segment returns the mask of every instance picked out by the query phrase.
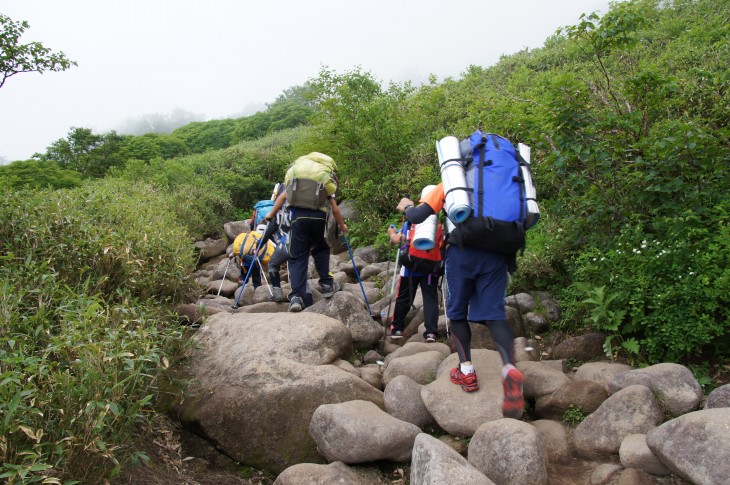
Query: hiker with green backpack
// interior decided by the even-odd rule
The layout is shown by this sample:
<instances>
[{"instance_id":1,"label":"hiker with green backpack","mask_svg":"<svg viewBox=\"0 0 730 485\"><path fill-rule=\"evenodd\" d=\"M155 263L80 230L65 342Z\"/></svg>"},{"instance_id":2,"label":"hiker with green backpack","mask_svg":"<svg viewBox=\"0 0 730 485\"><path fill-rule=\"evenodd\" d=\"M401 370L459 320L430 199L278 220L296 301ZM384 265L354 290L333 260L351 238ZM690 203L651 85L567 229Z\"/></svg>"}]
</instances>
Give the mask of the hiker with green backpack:
<instances>
[{"instance_id":1,"label":"hiker with green backpack","mask_svg":"<svg viewBox=\"0 0 730 485\"><path fill-rule=\"evenodd\" d=\"M515 269L517 252L524 248L525 230L538 221L539 212L535 212L534 187L526 187L525 163L510 141L502 137L477 130L468 138L460 142L454 137L445 137L436 144L443 182L423 197L416 208L409 198L402 198L397 207L411 223L419 223L442 210L446 212L449 231L445 270L449 296L446 314L451 323L451 335L455 342L460 364L450 371L450 380L467 392L474 392L480 388L471 358L471 329L468 322L483 324L489 328L503 362L502 374L504 395L502 410L505 417L520 418L524 408L523 385L525 376L515 367L514 332L507 321L504 303L509 272ZM532 204L527 203L532 196Z\"/></svg>"},{"instance_id":2,"label":"hiker with green backpack","mask_svg":"<svg viewBox=\"0 0 730 485\"><path fill-rule=\"evenodd\" d=\"M309 256L311 252L319 278L319 289L323 297L330 298L341 286L334 280L329 268L330 248L325 238L326 224L329 211L335 219L342 234L347 233L347 226L336 202L335 193L337 189L336 164L332 158L319 152L313 152L305 156L299 157L288 169L285 177L286 197L280 197L266 216L266 220L271 221L285 203L289 211L291 223L288 242L289 261L288 266L291 291L288 296L290 303L289 312L298 312L314 303L312 296L307 290L307 277Z\"/></svg>"}]
</instances>

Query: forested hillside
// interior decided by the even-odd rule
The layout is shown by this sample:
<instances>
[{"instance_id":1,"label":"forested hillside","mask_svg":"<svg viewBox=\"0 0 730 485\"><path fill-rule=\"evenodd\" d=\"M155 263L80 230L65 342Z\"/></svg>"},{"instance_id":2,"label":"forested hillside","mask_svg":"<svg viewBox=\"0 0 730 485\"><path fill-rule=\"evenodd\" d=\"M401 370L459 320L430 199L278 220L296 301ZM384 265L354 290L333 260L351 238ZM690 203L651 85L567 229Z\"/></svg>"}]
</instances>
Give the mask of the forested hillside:
<instances>
[{"instance_id":1,"label":"forested hillside","mask_svg":"<svg viewBox=\"0 0 730 485\"><path fill-rule=\"evenodd\" d=\"M381 243L387 223L399 220L393 209L402 195L416 198L423 186L440 180L434 142L446 135L465 137L477 128L531 145L534 176L542 211L541 223L532 231L512 285L523 290L550 289L558 294L564 310L562 330L576 333L588 328L607 332L606 353L638 364L671 361L687 363L706 385L730 364L730 245L729 212L730 114L730 3L711 0L636 0L614 4L603 18L588 14L546 40L544 47L503 57L495 66L478 66L479 52L460 78L420 85L384 83L362 69L338 73L325 68L304 86L290 88L264 111L243 119L192 123L167 134L127 136L75 128L33 159L0 167L0 186L6 194L0 202L0 318L1 383L0 388L0 476L50 476L89 481L112 475L131 461L145 460L124 444L135 426L150 420L161 393L156 380L179 355L181 331L167 310L200 291L188 277L196 267L193 240L218 233L224 221L244 218L258 199L267 197L293 159L314 150L329 154L338 163L342 197L356 203L360 216L351 225L351 243Z\"/></svg>"}]
</instances>

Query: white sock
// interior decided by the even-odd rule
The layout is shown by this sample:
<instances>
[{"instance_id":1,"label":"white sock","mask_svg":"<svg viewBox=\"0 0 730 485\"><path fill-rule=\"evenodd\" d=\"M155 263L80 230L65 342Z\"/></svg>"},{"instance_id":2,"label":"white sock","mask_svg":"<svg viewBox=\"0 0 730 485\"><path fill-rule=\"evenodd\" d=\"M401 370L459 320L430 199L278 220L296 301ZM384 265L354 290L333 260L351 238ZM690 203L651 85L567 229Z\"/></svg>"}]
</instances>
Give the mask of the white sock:
<instances>
[{"instance_id":1,"label":"white sock","mask_svg":"<svg viewBox=\"0 0 730 485\"><path fill-rule=\"evenodd\" d=\"M502 371L502 377L504 380L507 376L507 372L508 373L510 369L514 369L515 367L515 366L511 364L507 364L503 366Z\"/></svg>"},{"instance_id":2,"label":"white sock","mask_svg":"<svg viewBox=\"0 0 730 485\"><path fill-rule=\"evenodd\" d=\"M470 362L466 362L464 363L460 363L460 369L463 375L464 374L474 373L475 371L473 364Z\"/></svg>"}]
</instances>

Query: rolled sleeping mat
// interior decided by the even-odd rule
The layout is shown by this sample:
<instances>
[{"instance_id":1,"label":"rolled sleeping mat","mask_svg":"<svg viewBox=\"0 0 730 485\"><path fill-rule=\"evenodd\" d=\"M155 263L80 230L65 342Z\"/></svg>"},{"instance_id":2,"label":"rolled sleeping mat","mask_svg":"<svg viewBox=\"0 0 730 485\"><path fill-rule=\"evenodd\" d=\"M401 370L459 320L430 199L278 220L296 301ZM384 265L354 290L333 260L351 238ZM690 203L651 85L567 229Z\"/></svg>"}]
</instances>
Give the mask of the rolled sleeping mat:
<instances>
[{"instance_id":1,"label":"rolled sleeping mat","mask_svg":"<svg viewBox=\"0 0 730 485\"><path fill-rule=\"evenodd\" d=\"M427 251L431 249L435 246L435 240L437 232L438 218L435 214L430 216L423 222L415 226L413 237L413 246L417 249ZM428 185L422 189L420 200L424 199L428 193L436 187L435 185Z\"/></svg>"},{"instance_id":2,"label":"rolled sleeping mat","mask_svg":"<svg viewBox=\"0 0 730 485\"><path fill-rule=\"evenodd\" d=\"M412 244L417 249L427 251L431 249L435 246L435 242L438 225L438 216L434 214L426 218L426 220L416 226Z\"/></svg>"},{"instance_id":3,"label":"rolled sleeping mat","mask_svg":"<svg viewBox=\"0 0 730 485\"><path fill-rule=\"evenodd\" d=\"M531 228L539 221L540 213L539 207L536 198L536 190L533 181L529 165L531 160L531 148L524 144L518 142L518 150L523 159L527 162L528 166L521 166L521 174L524 180L525 184L526 210L526 228Z\"/></svg>"},{"instance_id":4,"label":"rolled sleeping mat","mask_svg":"<svg viewBox=\"0 0 730 485\"><path fill-rule=\"evenodd\" d=\"M460 161L461 155L459 140L453 136L446 136L436 143L436 147L439 161L441 177L443 183L445 196L445 203L444 208L449 219L456 223L460 223L467 219L471 213L471 206L468 193L464 169Z\"/></svg>"}]
</instances>

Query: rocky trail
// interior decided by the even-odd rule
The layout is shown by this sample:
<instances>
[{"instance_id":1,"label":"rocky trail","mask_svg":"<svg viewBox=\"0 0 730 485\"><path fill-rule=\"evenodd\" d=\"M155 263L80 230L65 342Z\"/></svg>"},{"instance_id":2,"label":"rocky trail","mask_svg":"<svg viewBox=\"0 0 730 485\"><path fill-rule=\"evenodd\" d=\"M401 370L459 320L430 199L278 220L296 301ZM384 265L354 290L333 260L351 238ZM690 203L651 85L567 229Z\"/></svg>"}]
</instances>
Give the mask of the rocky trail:
<instances>
[{"instance_id":1,"label":"rocky trail","mask_svg":"<svg viewBox=\"0 0 730 485\"><path fill-rule=\"evenodd\" d=\"M481 389L468 395L449 381L448 372L458 361L451 339L445 339L446 317L439 319L439 342L424 343L422 300L417 295L402 341L384 340L382 324L371 319L348 252L335 252L330 267L343 290L326 300L314 290L315 304L300 314L289 314L285 303L270 303L266 287L244 289L239 310L231 308L238 286L236 272L226 268L225 251L232 238L227 239L199 243L203 262L195 278L210 291L202 300L177 308L181 317L194 324L193 347L182 371L190 381L189 396L175 404L172 419L148 433L152 465L131 469L116 483L263 484L341 483L366 484L482 483L559 485L648 484L730 484L730 384L723 382L708 396L688 368L671 362L640 368L604 359L602 334L566 336L550 327L560 318L560 308L548 293L510 295L507 300L508 320L516 335L517 367L525 374L526 409L521 419L502 418L501 361L486 327L473 323L473 356ZM375 314L386 308L393 268L374 248L356 248L355 259L367 300ZM311 287L318 287L312 273Z\"/></svg>"}]
</instances>

